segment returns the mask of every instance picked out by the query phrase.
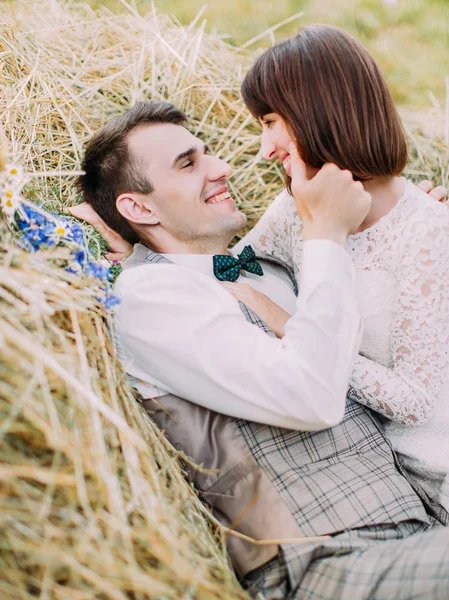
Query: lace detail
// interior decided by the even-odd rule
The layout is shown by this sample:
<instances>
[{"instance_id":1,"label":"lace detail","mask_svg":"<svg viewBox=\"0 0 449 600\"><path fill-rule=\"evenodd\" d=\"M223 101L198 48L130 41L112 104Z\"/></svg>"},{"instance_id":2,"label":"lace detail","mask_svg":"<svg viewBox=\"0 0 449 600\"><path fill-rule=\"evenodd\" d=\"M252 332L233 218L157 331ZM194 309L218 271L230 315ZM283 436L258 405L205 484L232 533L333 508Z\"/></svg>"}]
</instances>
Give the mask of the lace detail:
<instances>
[{"instance_id":1,"label":"lace detail","mask_svg":"<svg viewBox=\"0 0 449 600\"><path fill-rule=\"evenodd\" d=\"M444 508L449 512L449 475L444 478L441 494L441 503Z\"/></svg>"},{"instance_id":2,"label":"lace detail","mask_svg":"<svg viewBox=\"0 0 449 600\"><path fill-rule=\"evenodd\" d=\"M364 335L361 350L350 380L352 397L401 425L416 426L426 422L433 411L449 369L449 210L429 197L408 181L403 196L394 208L372 227L349 238L348 247L357 268L356 289L364 325ZM252 245L257 254L270 254L292 266L297 276L301 263L302 229L293 198L284 190L272 204L257 225L240 243ZM449 397L444 401L449 406Z\"/></svg>"},{"instance_id":3,"label":"lace detail","mask_svg":"<svg viewBox=\"0 0 449 600\"><path fill-rule=\"evenodd\" d=\"M249 233L244 236L232 250L239 252L248 244L252 245L257 256L264 257L273 257L293 269L297 282L301 263L302 241L302 224L297 213L294 198L284 189L275 199L258 222Z\"/></svg>"}]
</instances>

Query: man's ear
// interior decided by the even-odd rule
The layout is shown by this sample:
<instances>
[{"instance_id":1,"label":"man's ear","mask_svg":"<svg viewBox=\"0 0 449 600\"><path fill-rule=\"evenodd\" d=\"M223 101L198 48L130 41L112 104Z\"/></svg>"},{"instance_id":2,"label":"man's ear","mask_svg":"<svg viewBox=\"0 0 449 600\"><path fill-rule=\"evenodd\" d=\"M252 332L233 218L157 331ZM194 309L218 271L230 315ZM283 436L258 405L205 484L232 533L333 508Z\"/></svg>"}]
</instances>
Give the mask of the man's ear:
<instances>
[{"instance_id":1,"label":"man's ear","mask_svg":"<svg viewBox=\"0 0 449 600\"><path fill-rule=\"evenodd\" d=\"M147 197L139 194L125 193L117 197L116 202L116 207L119 213L127 220L138 225L157 225L160 221L153 209L145 204L145 200L148 200Z\"/></svg>"}]
</instances>

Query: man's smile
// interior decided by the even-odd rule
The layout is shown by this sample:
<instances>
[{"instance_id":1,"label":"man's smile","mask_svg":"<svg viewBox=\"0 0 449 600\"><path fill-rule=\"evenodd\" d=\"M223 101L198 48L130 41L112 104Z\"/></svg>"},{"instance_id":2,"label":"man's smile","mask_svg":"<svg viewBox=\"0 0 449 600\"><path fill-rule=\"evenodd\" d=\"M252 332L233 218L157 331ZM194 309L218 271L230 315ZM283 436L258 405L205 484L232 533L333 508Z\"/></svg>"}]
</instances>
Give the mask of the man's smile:
<instances>
[{"instance_id":1,"label":"man's smile","mask_svg":"<svg viewBox=\"0 0 449 600\"><path fill-rule=\"evenodd\" d=\"M206 204L222 204L224 203L229 204L233 204L234 202L229 192L228 191L214 195L206 200Z\"/></svg>"},{"instance_id":2,"label":"man's smile","mask_svg":"<svg viewBox=\"0 0 449 600\"><path fill-rule=\"evenodd\" d=\"M234 202L229 192L228 184L224 183L218 187L216 186L207 197L205 201L206 204L233 204Z\"/></svg>"}]
</instances>

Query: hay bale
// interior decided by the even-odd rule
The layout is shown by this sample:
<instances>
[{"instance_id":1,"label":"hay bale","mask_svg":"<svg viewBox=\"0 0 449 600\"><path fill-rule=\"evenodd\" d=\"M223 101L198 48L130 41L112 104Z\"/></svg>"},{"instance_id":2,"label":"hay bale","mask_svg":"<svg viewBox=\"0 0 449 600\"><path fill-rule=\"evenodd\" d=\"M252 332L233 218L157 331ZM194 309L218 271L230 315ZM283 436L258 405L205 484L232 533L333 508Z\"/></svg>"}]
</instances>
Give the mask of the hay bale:
<instances>
[{"instance_id":1,"label":"hay bale","mask_svg":"<svg viewBox=\"0 0 449 600\"><path fill-rule=\"evenodd\" d=\"M79 169L84 144L96 129L129 106L143 99L169 100L185 111L190 119L192 132L201 136L219 156L230 162L237 173L231 182L232 192L253 223L263 212L268 196L260 193L264 181L267 187L266 191L271 197L281 188L283 175L278 165L258 164L259 128L242 104L239 89L242 74L253 59L218 39L204 33L205 23L194 23L189 27L182 27L164 15L153 13L144 18L130 9L130 14L117 16L105 11L97 14L85 5L73 5L43 0L31 3L18 0L2 15L6 23L0 43L3 65L0 87L6 108L1 117L14 154L29 171L46 173L45 179L34 179L28 193L37 201L56 209L75 202L75 193L67 172ZM65 176L48 176L63 169Z\"/></svg>"},{"instance_id":2,"label":"hay bale","mask_svg":"<svg viewBox=\"0 0 449 600\"><path fill-rule=\"evenodd\" d=\"M0 220L0 532L0 591L7 598L115 599L196 598L245 598L227 565L222 535L185 480L178 457L137 404L116 359L105 325L105 312L97 302L98 284L69 274L57 265L64 256L63 249L29 255L17 247L11 230ZM282 185L283 175L278 165L258 161L259 130L242 105L239 93L239 80L253 57L204 32L204 23L194 22L187 28L154 11L142 18L130 6L129 14L118 16L104 10L96 13L84 5L54 0L18 0L2 5L0 96L3 100L0 115L12 153L32 176L24 191L27 198L58 212L77 201L72 180L78 171L84 143L100 125L137 101L148 98L171 100L188 114L192 129L236 169L231 184L233 195L254 223ZM447 182L447 149L439 139L426 136L418 123L409 126L414 149L410 169L413 176L434 175ZM87 229L92 244L99 248L98 239Z\"/></svg>"},{"instance_id":3,"label":"hay bale","mask_svg":"<svg viewBox=\"0 0 449 600\"><path fill-rule=\"evenodd\" d=\"M52 253L26 254L14 245L4 244L0 256L0 575L0 595L5 598L104 598L116 600L184 597L214 599L243 597L227 564L218 534L213 540L205 511L185 481L175 453L136 402L117 363L96 298L98 291L94 283L77 279L54 265Z\"/></svg>"},{"instance_id":4,"label":"hay bale","mask_svg":"<svg viewBox=\"0 0 449 600\"><path fill-rule=\"evenodd\" d=\"M250 226L258 219L283 184L283 169L275 162L261 161L259 150L260 129L243 106L239 91L242 75L254 59L254 54L234 48L215 36L205 34L205 20L191 23L187 28L154 10L145 17L140 16L125 0L120 1L129 8L128 14L116 15L104 9L98 13L85 5L54 0L16 1L1 10L4 24L0 42L2 65L0 88L5 109L0 112L0 119L6 130L14 154L30 172L47 174L43 179L35 178L28 190L30 197L43 204L57 209L77 201L68 172L79 169L84 144L100 125L142 99L169 100L186 112L190 120L192 132L202 137L219 156L231 164L236 173L229 184L238 205L248 214ZM437 175L436 183L446 182L449 135L449 115L437 114L423 116L405 113L413 154L409 174L417 177ZM431 137L420 133L432 118L440 125ZM64 175L49 176L63 171ZM444 136L446 145L440 143Z\"/></svg>"},{"instance_id":5,"label":"hay bale","mask_svg":"<svg viewBox=\"0 0 449 600\"><path fill-rule=\"evenodd\" d=\"M10 598L177 598L245 598L228 566L222 535L186 481L178 457L135 400L118 363L105 326L104 312L97 301L98 285L66 273L57 263L64 258L64 248L30 255L19 249L3 219L0 223L0 481L1 490L0 547L1 595ZM194 55L189 53L189 72L177 50L194 53L202 32L187 33L162 17L155 17L150 25L139 17L117 18L109 14L95 15L87 6L75 6L49 1L19 2L2 7L4 26L1 32L2 72L0 87L3 103L1 118L12 153L33 177L25 189L26 197L56 211L75 201L72 178L78 169L84 142L99 125L141 97L164 98L164 79L187 77L194 67ZM160 72L150 70L156 62Z\"/></svg>"}]
</instances>

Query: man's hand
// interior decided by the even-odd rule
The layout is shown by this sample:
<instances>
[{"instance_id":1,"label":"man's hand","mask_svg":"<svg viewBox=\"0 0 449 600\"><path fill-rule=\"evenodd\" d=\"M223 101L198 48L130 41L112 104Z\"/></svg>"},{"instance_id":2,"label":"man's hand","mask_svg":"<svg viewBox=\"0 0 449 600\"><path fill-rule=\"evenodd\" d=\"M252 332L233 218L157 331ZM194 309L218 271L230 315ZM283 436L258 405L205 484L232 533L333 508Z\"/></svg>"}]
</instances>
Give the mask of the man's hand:
<instances>
[{"instance_id":1,"label":"man's hand","mask_svg":"<svg viewBox=\"0 0 449 600\"><path fill-rule=\"evenodd\" d=\"M109 260L117 260L122 261L133 252L133 246L107 225L103 220L96 212L90 204L84 202L68 208L69 212L74 216L87 222L95 228L111 248L111 252L104 256Z\"/></svg>"},{"instance_id":2,"label":"man's hand","mask_svg":"<svg viewBox=\"0 0 449 600\"><path fill-rule=\"evenodd\" d=\"M241 301L257 314L279 338L283 338L285 331L285 326L291 315L275 303L266 295L247 284L228 282L223 282L221 285L231 293L236 299Z\"/></svg>"},{"instance_id":3,"label":"man's hand","mask_svg":"<svg viewBox=\"0 0 449 600\"><path fill-rule=\"evenodd\" d=\"M371 196L364 188L361 182L354 181L351 173L330 163L325 164L312 179L308 180L306 176L306 165L299 156L295 143L290 143L289 148L291 160L291 189L296 202L298 213L303 223L303 232L304 240L313 239L328 239L336 242L344 246L347 238L352 232L356 231L367 215L371 206Z\"/></svg>"},{"instance_id":4,"label":"man's hand","mask_svg":"<svg viewBox=\"0 0 449 600\"><path fill-rule=\"evenodd\" d=\"M438 201L445 203L448 199L448 190L444 186L440 186L434 187L432 183L428 180L422 180L418 185L419 188L425 192Z\"/></svg>"}]
</instances>

